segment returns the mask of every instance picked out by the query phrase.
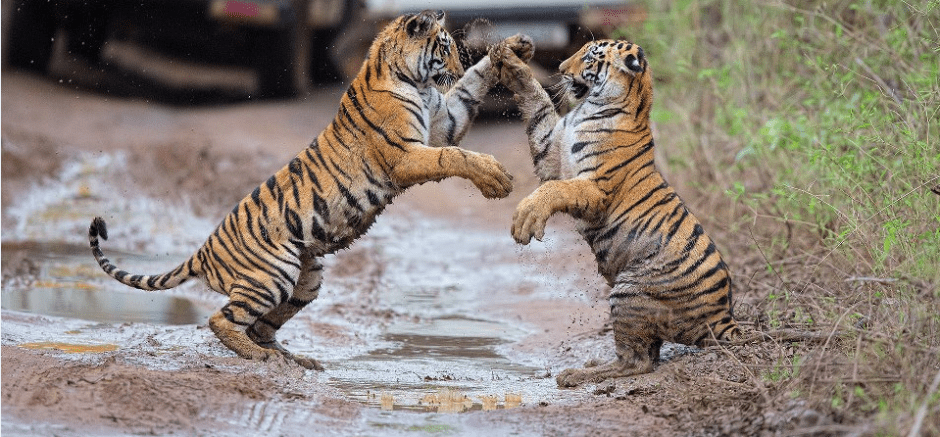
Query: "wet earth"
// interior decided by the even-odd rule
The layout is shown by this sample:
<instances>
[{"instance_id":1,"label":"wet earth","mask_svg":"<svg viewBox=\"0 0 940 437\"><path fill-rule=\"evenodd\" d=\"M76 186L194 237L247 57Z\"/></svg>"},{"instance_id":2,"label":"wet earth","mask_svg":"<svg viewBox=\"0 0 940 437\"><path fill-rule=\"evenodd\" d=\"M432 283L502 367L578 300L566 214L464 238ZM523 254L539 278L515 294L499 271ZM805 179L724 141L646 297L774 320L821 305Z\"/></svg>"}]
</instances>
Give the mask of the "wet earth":
<instances>
[{"instance_id":1,"label":"wet earth","mask_svg":"<svg viewBox=\"0 0 940 437\"><path fill-rule=\"evenodd\" d=\"M741 361L761 351L702 350L667 344L655 373L559 390L553 376L563 369L613 359L613 340L608 328L605 289L588 249L565 217L553 217L544 241L520 247L508 235L514 205L536 187L521 123L493 117L477 121L461 146L494 155L515 175L513 194L504 200L485 200L468 181L452 180L418 186L395 200L368 233L346 250L327 258L321 296L282 328L278 336L291 351L318 359L327 369L318 373L284 361L254 362L238 358L214 337L205 322L226 299L193 282L165 292L144 292L123 286L101 272L87 248L87 226L97 214L108 220L110 239L102 244L105 254L124 270L152 274L170 269L194 251L233 204L295 155L333 118L341 87L324 87L295 100L179 106L142 95L90 91L95 74L83 84L5 70L2 77L2 430L6 435L134 435L138 434L285 435L648 435L713 435L803 420L798 404L770 413L759 408L762 394Z\"/></svg>"}]
</instances>

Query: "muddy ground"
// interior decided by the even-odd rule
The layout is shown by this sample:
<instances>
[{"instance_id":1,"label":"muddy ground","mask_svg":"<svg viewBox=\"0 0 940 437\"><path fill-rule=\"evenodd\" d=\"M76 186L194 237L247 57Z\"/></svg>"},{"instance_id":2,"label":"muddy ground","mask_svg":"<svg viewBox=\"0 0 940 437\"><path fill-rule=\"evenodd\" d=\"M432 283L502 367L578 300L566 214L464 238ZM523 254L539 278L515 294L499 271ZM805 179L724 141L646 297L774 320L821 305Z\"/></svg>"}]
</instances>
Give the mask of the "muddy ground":
<instances>
[{"instance_id":1,"label":"muddy ground","mask_svg":"<svg viewBox=\"0 0 940 437\"><path fill-rule=\"evenodd\" d=\"M206 327L207 318L225 299L192 283L171 291L149 294L124 287L101 273L87 249L87 225L95 214L108 219L110 237L103 249L120 267L144 274L166 270L188 256L238 200L302 149L332 119L342 87L324 87L291 101L257 102L250 100L251 84L238 77L212 84L209 91L189 95L170 79L156 83L142 73L90 70L82 64L59 63L51 78L5 70L2 77L2 432L6 435L242 435L246 429L257 435L766 435L854 432L797 401L769 395L755 369L774 363L770 348L761 345L705 350L668 345L654 373L560 391L552 376L565 368L613 358L613 339L606 327L607 307L592 257L566 218L554 217L544 241L518 247L508 234L514 204L536 187L520 122L492 116L477 122L462 146L495 155L515 175L515 190L506 200L486 200L465 180L453 180L416 187L395 201L367 234L348 250L327 258L322 296L283 328L280 336L288 348L323 361L326 371L309 371L287 362L253 362L241 359L220 344ZM714 225L713 237L732 255L747 252ZM740 286L736 298L745 308L751 296ZM709 214L698 213L709 228Z\"/></svg>"}]
</instances>

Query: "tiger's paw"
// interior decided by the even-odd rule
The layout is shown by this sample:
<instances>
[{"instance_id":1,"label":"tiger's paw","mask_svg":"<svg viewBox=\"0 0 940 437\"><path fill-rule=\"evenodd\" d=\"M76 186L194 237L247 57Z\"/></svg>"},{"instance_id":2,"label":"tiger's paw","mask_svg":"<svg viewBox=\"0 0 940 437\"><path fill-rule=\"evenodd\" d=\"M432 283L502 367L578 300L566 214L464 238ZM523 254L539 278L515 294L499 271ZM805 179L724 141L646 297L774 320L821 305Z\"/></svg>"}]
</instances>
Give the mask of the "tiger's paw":
<instances>
[{"instance_id":1,"label":"tiger's paw","mask_svg":"<svg viewBox=\"0 0 940 437\"><path fill-rule=\"evenodd\" d=\"M524 92L533 79L532 71L526 63L534 56L534 46L530 37L520 34L516 34L491 47L489 54L492 66L498 73L499 82L514 92L519 93Z\"/></svg>"},{"instance_id":2,"label":"tiger's paw","mask_svg":"<svg viewBox=\"0 0 940 437\"><path fill-rule=\"evenodd\" d=\"M297 355L289 354L289 358L293 360L294 362L307 369L311 370L322 371L326 369L316 360L311 358L303 357Z\"/></svg>"},{"instance_id":3,"label":"tiger's paw","mask_svg":"<svg viewBox=\"0 0 940 437\"><path fill-rule=\"evenodd\" d=\"M544 232L546 224L551 214L551 210L545 204L530 196L522 200L517 207L513 217L513 222L511 230L512 235L516 242L524 245L529 243L533 237L540 242L544 236Z\"/></svg>"},{"instance_id":4,"label":"tiger's paw","mask_svg":"<svg viewBox=\"0 0 940 437\"><path fill-rule=\"evenodd\" d=\"M275 360L282 360L286 358L285 353L277 350L264 348L259 346L251 348L245 348L248 350L235 351L240 357L255 361L263 361L265 362Z\"/></svg>"},{"instance_id":5,"label":"tiger's paw","mask_svg":"<svg viewBox=\"0 0 940 437\"><path fill-rule=\"evenodd\" d=\"M569 388L576 387L587 382L592 382L596 383L602 381L607 378L599 378L596 372L592 372L591 369L566 369L556 377L556 382L559 388Z\"/></svg>"},{"instance_id":6,"label":"tiger's paw","mask_svg":"<svg viewBox=\"0 0 940 437\"><path fill-rule=\"evenodd\" d=\"M264 348L262 353L256 354L250 359L267 362L278 362L283 364L290 363L295 363L307 369L321 371L325 369L317 360L296 355L282 348L280 349Z\"/></svg>"},{"instance_id":7,"label":"tiger's paw","mask_svg":"<svg viewBox=\"0 0 940 437\"><path fill-rule=\"evenodd\" d=\"M251 339L263 348L273 352L277 352L286 359L294 362L305 368L320 371L324 370L323 366L315 359L303 357L295 355L282 346L281 343L273 339L265 341L259 341L255 338ZM262 359L266 361L278 354L269 354Z\"/></svg>"},{"instance_id":8,"label":"tiger's paw","mask_svg":"<svg viewBox=\"0 0 940 437\"><path fill-rule=\"evenodd\" d=\"M478 189L480 190L484 197L492 199L506 197L512 190L512 176L501 163L496 160L493 156L485 154L474 154L471 160L473 168L469 178Z\"/></svg>"},{"instance_id":9,"label":"tiger's paw","mask_svg":"<svg viewBox=\"0 0 940 437\"><path fill-rule=\"evenodd\" d=\"M526 63L527 63L534 57L534 44L532 39L530 36L523 34L517 34L507 38L498 44L510 49L519 59Z\"/></svg>"},{"instance_id":10,"label":"tiger's paw","mask_svg":"<svg viewBox=\"0 0 940 437\"><path fill-rule=\"evenodd\" d=\"M557 385L561 388L565 388L576 387L584 383L598 383L611 378L632 376L652 372L653 368L652 361L645 362L631 363L619 360L616 360L607 364L594 367L590 367L579 369L567 369L561 372L556 378Z\"/></svg>"},{"instance_id":11,"label":"tiger's paw","mask_svg":"<svg viewBox=\"0 0 940 437\"><path fill-rule=\"evenodd\" d=\"M287 349L282 346L280 342L276 340L273 336L269 337L263 337L256 333L255 329L249 329L247 332L248 337L256 344L261 347L265 349L273 350L278 351L284 353L289 353Z\"/></svg>"}]
</instances>

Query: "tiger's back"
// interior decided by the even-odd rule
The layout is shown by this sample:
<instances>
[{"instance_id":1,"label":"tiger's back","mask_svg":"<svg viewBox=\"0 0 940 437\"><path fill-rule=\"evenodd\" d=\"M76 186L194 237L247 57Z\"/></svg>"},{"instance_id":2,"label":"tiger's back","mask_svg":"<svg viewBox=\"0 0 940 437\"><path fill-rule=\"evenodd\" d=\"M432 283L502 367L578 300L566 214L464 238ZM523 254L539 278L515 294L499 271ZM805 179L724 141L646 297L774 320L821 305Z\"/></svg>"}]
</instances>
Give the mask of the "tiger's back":
<instances>
[{"instance_id":1,"label":"tiger's back","mask_svg":"<svg viewBox=\"0 0 940 437\"><path fill-rule=\"evenodd\" d=\"M527 125L531 154L542 185L519 204L514 218L513 235L523 245L543 235L545 223L554 212L566 212L578 219L578 229L595 253L599 270L611 287L609 296L618 358L610 365L587 369L568 369L557 378L562 386L651 371L663 340L699 346L736 337L741 334L732 314L731 276L714 243L654 164L654 143L649 121L653 93L650 67L641 47L622 41L603 40L589 43L559 66L568 92L577 102L565 117L557 116L551 102L521 60L498 47L491 52L495 64L502 64L501 81L514 91Z\"/></svg>"},{"instance_id":2,"label":"tiger's back","mask_svg":"<svg viewBox=\"0 0 940 437\"><path fill-rule=\"evenodd\" d=\"M159 275L134 275L117 268L102 254L98 238L107 239L106 224L96 217L89 228L89 242L97 262L106 273L126 285L146 290L170 289L191 278L201 279L212 289L229 297L229 301L209 319L209 326L224 345L244 358L263 360L284 356L310 369L323 369L316 360L292 355L274 337L279 328L319 295L323 267L318 258L346 247L365 232L394 197L413 185L455 176L470 180L486 198L504 198L511 190L511 175L492 157L456 147L475 116L480 101L497 80L486 58L464 74L455 43L443 26L443 12L425 12L400 17L384 28L371 46L369 57L343 96L335 119L309 146L237 204L196 253L173 270ZM444 94L437 88L448 88Z\"/></svg>"}]
</instances>

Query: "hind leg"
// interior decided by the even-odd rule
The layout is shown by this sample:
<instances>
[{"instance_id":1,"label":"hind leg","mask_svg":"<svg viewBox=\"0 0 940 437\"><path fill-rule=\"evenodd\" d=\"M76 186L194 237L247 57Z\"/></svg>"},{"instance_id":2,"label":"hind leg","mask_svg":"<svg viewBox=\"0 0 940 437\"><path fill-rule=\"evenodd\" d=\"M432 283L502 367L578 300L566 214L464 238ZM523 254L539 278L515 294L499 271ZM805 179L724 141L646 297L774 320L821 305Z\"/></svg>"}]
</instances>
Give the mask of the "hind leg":
<instances>
[{"instance_id":1,"label":"hind leg","mask_svg":"<svg viewBox=\"0 0 940 437\"><path fill-rule=\"evenodd\" d=\"M279 304L282 297L277 293L278 287L273 284L263 284L256 281L245 281L234 284L229 290L229 302L209 318L209 326L222 343L240 356L247 359L265 361L274 357L283 356L280 351L264 348L255 343L247 334L247 330L263 315Z\"/></svg>"},{"instance_id":2,"label":"hind leg","mask_svg":"<svg viewBox=\"0 0 940 437\"><path fill-rule=\"evenodd\" d=\"M264 348L278 351L306 368L314 370L325 370L315 359L294 355L282 346L276 339L276 332L285 323L309 303L317 298L322 279L322 265L313 258L303 259L299 278L290 297L262 316L247 329L247 334L252 341Z\"/></svg>"},{"instance_id":3,"label":"hind leg","mask_svg":"<svg viewBox=\"0 0 940 437\"><path fill-rule=\"evenodd\" d=\"M579 369L566 369L555 378L559 387L574 387L587 382L597 383L610 378L623 377L652 372L654 362L659 358L659 351L662 344L662 330L668 321L669 310L663 305L650 298L637 295L624 295L616 289L611 294L611 311L617 360L601 366Z\"/></svg>"}]
</instances>

